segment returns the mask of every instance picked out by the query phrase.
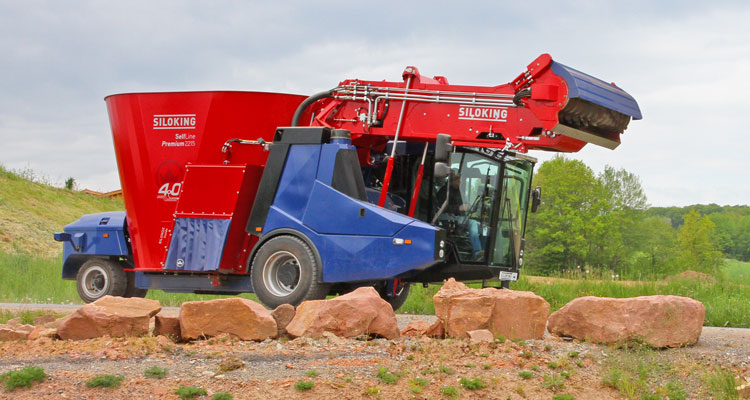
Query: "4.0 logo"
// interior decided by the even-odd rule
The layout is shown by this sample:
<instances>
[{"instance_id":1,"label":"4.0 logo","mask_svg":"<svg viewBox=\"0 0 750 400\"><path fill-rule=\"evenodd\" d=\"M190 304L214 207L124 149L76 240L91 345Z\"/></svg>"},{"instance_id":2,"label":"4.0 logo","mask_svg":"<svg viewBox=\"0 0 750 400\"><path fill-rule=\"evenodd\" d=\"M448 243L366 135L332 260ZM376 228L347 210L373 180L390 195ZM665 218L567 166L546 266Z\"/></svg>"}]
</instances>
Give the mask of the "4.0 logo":
<instances>
[{"instance_id":1,"label":"4.0 logo","mask_svg":"<svg viewBox=\"0 0 750 400\"><path fill-rule=\"evenodd\" d=\"M174 183L166 183L161 186L158 190L157 194L158 194L157 198L174 199L178 198L181 190L181 182L176 182Z\"/></svg>"}]
</instances>

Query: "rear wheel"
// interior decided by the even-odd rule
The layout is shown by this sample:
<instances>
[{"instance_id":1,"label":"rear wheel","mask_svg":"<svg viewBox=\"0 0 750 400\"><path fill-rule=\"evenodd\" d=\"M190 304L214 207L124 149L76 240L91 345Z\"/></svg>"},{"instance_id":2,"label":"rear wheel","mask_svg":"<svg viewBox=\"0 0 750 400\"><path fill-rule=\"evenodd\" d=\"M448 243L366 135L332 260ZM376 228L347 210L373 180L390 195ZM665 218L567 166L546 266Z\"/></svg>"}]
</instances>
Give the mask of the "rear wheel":
<instances>
[{"instance_id":1,"label":"rear wheel","mask_svg":"<svg viewBox=\"0 0 750 400\"><path fill-rule=\"evenodd\" d=\"M92 259L85 262L80 268L77 274L77 291L84 302L88 303L93 302L107 295L116 296L122 296L126 293L128 283L126 274L119 263L110 261L105 259Z\"/></svg>"},{"instance_id":2,"label":"rear wheel","mask_svg":"<svg viewBox=\"0 0 750 400\"><path fill-rule=\"evenodd\" d=\"M322 273L311 248L303 241L297 237L285 235L273 238L261 246L253 260L251 270L251 276L253 288L260 301L268 307L274 308L282 304L291 304L295 306L306 300L323 299L328 294L330 285L322 283Z\"/></svg>"}]
</instances>

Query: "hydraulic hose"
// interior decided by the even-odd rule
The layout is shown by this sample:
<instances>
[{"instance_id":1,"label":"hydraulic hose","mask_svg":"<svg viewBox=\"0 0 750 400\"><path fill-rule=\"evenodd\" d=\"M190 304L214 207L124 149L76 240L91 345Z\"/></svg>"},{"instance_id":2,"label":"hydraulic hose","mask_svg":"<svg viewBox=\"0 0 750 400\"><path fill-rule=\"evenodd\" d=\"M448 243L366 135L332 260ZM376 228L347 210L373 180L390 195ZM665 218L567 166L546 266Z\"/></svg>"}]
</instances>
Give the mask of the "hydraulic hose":
<instances>
[{"instance_id":1,"label":"hydraulic hose","mask_svg":"<svg viewBox=\"0 0 750 400\"><path fill-rule=\"evenodd\" d=\"M302 115L307 108L312 104L319 100L326 98L332 97L334 89L324 91L313 95L304 100L299 106L295 112L293 116L291 126L299 126L299 121Z\"/></svg>"}]
</instances>

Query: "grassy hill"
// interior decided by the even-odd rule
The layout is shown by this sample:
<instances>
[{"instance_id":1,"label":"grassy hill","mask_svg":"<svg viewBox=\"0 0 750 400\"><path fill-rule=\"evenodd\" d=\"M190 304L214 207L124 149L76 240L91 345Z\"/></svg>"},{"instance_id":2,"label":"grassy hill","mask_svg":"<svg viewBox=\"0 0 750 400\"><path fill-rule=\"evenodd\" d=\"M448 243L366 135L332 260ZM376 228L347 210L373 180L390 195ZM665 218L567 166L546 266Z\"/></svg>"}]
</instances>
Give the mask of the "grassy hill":
<instances>
[{"instance_id":1,"label":"grassy hill","mask_svg":"<svg viewBox=\"0 0 750 400\"><path fill-rule=\"evenodd\" d=\"M61 244L53 241L53 232L61 232L63 226L76 220L85 214L116 210L125 210L122 201L96 197L70 190L62 189L36 182L18 173L10 171L0 166L0 252L11 253L26 253L48 258L58 256L61 252Z\"/></svg>"}]
</instances>

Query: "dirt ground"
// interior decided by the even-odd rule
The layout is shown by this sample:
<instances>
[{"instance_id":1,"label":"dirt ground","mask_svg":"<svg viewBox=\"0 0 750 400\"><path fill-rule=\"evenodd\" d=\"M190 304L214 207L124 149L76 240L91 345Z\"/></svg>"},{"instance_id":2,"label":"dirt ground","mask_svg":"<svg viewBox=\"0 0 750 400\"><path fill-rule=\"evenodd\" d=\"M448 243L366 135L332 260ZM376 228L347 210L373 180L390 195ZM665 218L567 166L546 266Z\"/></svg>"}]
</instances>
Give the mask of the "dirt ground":
<instances>
[{"instance_id":1,"label":"dirt ground","mask_svg":"<svg viewBox=\"0 0 750 400\"><path fill-rule=\"evenodd\" d=\"M31 365L42 367L49 377L42 382L10 392L0 389L0 398L25 399L178 399L174 391L181 386L196 386L207 390L206 400L219 392L230 392L235 399L294 399L327 398L355 399L366 398L397 399L484 398L491 399L552 399L555 394L570 394L576 399L624 399L619 391L604 384L602 377L628 350L567 340L548 335L544 339L476 345L461 339L404 338L397 340L314 339L305 338L245 342L226 337L187 343L173 343L164 337L118 338L101 338L75 342L43 339L32 342L0 342L0 374ZM705 328L699 343L689 348L671 349L627 354L658 361L658 365L670 365L685 388L689 398L701 399L709 396L700 382L701 372L720 365L741 376L750 376L750 329ZM123 375L121 387L113 389L88 388L85 381L99 374ZM154 366L168 369L164 379L145 378L144 370ZM461 378L481 380L485 387L472 390L461 385ZM433 320L433 316L400 316L399 323L402 327L412 319ZM313 381L315 386L305 392L294 387L299 381ZM534 375L525 379L518 374L527 370ZM446 387L456 388L454 396ZM225 371L230 364L238 369Z\"/></svg>"}]
</instances>

